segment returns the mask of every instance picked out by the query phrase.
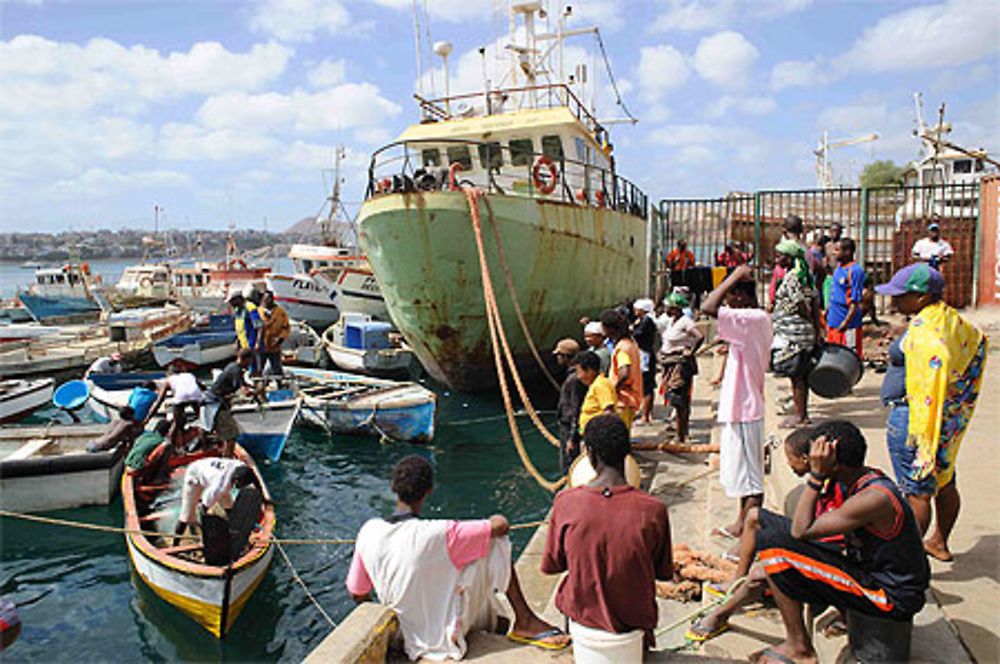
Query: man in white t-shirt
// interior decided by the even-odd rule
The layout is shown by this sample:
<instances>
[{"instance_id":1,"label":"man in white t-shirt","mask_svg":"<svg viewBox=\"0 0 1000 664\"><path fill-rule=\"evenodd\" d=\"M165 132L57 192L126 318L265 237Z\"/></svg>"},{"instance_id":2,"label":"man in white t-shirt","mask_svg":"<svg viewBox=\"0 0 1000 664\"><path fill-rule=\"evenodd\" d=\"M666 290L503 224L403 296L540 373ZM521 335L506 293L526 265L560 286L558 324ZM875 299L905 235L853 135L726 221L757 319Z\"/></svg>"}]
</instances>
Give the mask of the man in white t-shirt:
<instances>
[{"instance_id":1,"label":"man in white t-shirt","mask_svg":"<svg viewBox=\"0 0 1000 664\"><path fill-rule=\"evenodd\" d=\"M192 407L197 417L203 398L203 392L195 376L191 373L178 370L172 363L167 368L167 375L158 392L157 400L150 409L149 413L156 413L164 400L169 394L173 400L173 417L175 421L181 422L181 426L177 428L178 433L183 433L184 428L181 420L187 407Z\"/></svg>"},{"instance_id":2,"label":"man in white t-shirt","mask_svg":"<svg viewBox=\"0 0 1000 664\"><path fill-rule=\"evenodd\" d=\"M251 469L243 462L237 459L210 457L198 460L188 465L185 471L180 512L175 532L182 535L188 527L197 523L197 513L199 502L206 513L217 505L225 509L231 508L233 504L231 492L233 488L241 488L257 481Z\"/></svg>"},{"instance_id":3,"label":"man in white t-shirt","mask_svg":"<svg viewBox=\"0 0 1000 664\"><path fill-rule=\"evenodd\" d=\"M911 253L912 257L920 261L927 262L932 267L939 269L942 264L950 260L954 253L952 246L946 241L941 238L940 227L937 222L932 222L928 227L928 236L920 239L914 245Z\"/></svg>"},{"instance_id":4,"label":"man in white t-shirt","mask_svg":"<svg viewBox=\"0 0 1000 664\"><path fill-rule=\"evenodd\" d=\"M541 620L527 605L511 563L511 546L507 536L510 526L504 516L494 515L488 519L464 521L419 519L418 515L433 486L433 472L429 462L421 456L411 455L398 462L392 471L392 490L397 495L396 512L391 517L370 519L359 531L345 586L357 602L370 601L372 591L397 614L400 624L406 653L412 661L422 657L433 660L462 659L467 647L465 637L473 628L505 632L508 621L502 614L494 593L505 592L516 615L507 638L547 649L564 649L570 640L562 631Z\"/></svg>"},{"instance_id":5,"label":"man in white t-shirt","mask_svg":"<svg viewBox=\"0 0 1000 664\"><path fill-rule=\"evenodd\" d=\"M121 352L115 351L109 355L100 357L93 362L88 369L87 374L115 374L122 373L121 356Z\"/></svg>"}]
</instances>

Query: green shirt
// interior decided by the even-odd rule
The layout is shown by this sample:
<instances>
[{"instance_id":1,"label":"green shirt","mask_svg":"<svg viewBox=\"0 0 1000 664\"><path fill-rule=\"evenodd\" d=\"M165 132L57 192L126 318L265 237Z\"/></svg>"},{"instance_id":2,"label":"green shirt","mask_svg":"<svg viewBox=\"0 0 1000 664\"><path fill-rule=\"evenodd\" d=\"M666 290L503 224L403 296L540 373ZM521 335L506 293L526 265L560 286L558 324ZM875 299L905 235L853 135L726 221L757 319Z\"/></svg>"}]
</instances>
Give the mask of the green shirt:
<instances>
[{"instance_id":1,"label":"green shirt","mask_svg":"<svg viewBox=\"0 0 1000 664\"><path fill-rule=\"evenodd\" d=\"M144 433L138 437L126 457L125 463L127 467L136 470L144 468L148 456L164 441L164 437L155 431Z\"/></svg>"}]
</instances>

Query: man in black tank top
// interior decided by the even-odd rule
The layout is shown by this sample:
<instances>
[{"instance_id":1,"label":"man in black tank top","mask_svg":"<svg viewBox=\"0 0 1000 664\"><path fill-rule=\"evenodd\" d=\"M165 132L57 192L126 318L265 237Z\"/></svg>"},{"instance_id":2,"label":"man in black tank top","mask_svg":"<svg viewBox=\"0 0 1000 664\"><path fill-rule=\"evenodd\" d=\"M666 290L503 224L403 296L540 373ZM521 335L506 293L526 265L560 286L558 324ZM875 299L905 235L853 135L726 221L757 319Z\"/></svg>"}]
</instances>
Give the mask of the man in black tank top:
<instances>
[{"instance_id":1,"label":"man in black tank top","mask_svg":"<svg viewBox=\"0 0 1000 664\"><path fill-rule=\"evenodd\" d=\"M786 629L786 641L753 655L750 661L770 664L786 662L815 663L817 659L803 619L803 604L831 605L889 619L907 620L922 609L930 574L919 528L909 505L893 482L880 471L865 466L866 443L863 434L851 422L834 420L815 427L810 456L810 476L791 520L761 508L756 545ZM825 480L830 478L848 488L842 507L815 517L815 504ZM843 534L848 542L842 554L818 543L820 539Z\"/></svg>"}]
</instances>

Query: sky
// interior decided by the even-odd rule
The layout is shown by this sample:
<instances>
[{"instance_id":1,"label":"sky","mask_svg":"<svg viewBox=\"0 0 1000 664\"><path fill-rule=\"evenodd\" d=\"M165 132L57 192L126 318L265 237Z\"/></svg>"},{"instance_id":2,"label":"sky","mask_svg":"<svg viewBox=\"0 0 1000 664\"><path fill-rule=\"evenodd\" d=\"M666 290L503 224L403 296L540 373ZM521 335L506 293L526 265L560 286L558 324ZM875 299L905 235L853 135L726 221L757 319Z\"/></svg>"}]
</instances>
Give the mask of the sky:
<instances>
[{"instance_id":1,"label":"sky","mask_svg":"<svg viewBox=\"0 0 1000 664\"><path fill-rule=\"evenodd\" d=\"M443 70L427 44L450 40L450 92L481 90L484 69L477 49L488 46L487 73L493 77L494 53L506 43L506 18L495 14L508 0L418 0L424 74L418 83L412 0L0 0L0 224L5 231L49 231L154 226L154 206L161 207L160 227L284 229L301 218L319 213L329 189L335 147L345 147L343 199L353 214L362 200L369 155L419 119L414 92L443 94ZM619 173L640 185L652 199L724 196L728 191L816 187L814 148L825 130L833 140L879 133L880 139L830 152L837 183L854 184L864 164L879 158L905 163L918 155L913 94L922 91L927 119L933 122L943 101L955 143L1000 151L1000 0L881 1L807 0L591 0L563 3L548 1L550 18L570 3L569 28L598 25L619 91L638 124L610 125ZM597 116L603 120L623 117L591 34L567 41L566 64L587 63Z\"/></svg>"}]
</instances>

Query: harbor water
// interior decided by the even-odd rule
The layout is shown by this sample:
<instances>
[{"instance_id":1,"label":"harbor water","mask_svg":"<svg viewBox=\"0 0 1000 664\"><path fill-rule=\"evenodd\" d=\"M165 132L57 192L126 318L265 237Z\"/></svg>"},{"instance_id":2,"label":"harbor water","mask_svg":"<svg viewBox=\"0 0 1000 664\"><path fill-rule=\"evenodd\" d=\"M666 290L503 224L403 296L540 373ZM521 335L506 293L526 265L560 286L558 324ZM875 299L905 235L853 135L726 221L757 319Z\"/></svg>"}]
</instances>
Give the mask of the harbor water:
<instances>
[{"instance_id":1,"label":"harbor water","mask_svg":"<svg viewBox=\"0 0 1000 664\"><path fill-rule=\"evenodd\" d=\"M224 642L218 640L158 597L131 572L123 536L5 519L0 520L0 549L3 553L0 596L16 604L23 626L19 640L3 653L3 661L87 662L104 661L299 661L332 630L307 598L276 551L269 571ZM262 467L262 474L276 502L278 538L352 538L368 518L388 515L395 507L388 480L393 463L413 452L430 458L435 470L435 487L423 511L426 518L473 518L501 512L514 523L543 519L552 499L522 468L510 437L498 395L455 395L439 389L439 430L432 445L381 444L376 438L337 436L297 427L279 462ZM351 545L286 545L288 556L317 600L336 622L344 619L354 606L343 585L352 553ZM527 417L518 418L533 460L548 478L558 475L558 453L535 432ZM111 505L53 512L45 516L121 527L123 514L120 496ZM512 532L515 554L526 545L531 529ZM552 408L557 396L548 393L535 404L539 408ZM60 414L47 410L30 418L36 423ZM554 428L552 414L544 418Z\"/></svg>"}]
</instances>

